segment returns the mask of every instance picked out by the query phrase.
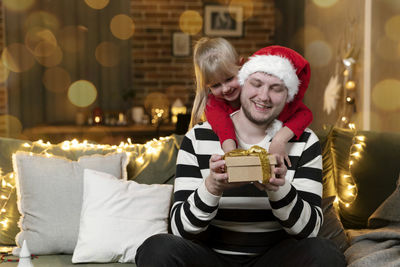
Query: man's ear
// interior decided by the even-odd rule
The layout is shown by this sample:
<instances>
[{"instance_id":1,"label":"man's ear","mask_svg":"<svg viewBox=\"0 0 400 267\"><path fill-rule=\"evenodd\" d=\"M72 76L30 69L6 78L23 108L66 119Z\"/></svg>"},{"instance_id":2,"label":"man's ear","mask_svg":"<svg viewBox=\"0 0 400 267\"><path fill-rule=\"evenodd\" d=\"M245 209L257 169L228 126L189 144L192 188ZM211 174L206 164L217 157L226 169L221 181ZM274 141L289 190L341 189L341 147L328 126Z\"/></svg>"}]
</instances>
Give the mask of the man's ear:
<instances>
[{"instance_id":1,"label":"man's ear","mask_svg":"<svg viewBox=\"0 0 400 267\"><path fill-rule=\"evenodd\" d=\"M239 65L240 67L244 65L243 64L245 63L245 58L244 57L240 57L239 60Z\"/></svg>"}]
</instances>

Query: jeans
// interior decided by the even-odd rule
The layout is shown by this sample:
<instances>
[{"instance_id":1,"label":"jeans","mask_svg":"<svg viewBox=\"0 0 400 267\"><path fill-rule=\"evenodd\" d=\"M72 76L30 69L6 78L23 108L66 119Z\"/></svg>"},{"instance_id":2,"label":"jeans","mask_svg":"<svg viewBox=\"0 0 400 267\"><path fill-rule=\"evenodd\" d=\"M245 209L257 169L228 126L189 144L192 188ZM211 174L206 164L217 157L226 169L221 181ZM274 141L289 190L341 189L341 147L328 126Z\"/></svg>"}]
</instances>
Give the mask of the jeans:
<instances>
[{"instance_id":1,"label":"jeans","mask_svg":"<svg viewBox=\"0 0 400 267\"><path fill-rule=\"evenodd\" d=\"M346 266L346 262L343 254L332 241L319 237L297 240L292 238L283 240L262 254L255 256L229 255L217 253L205 245L176 236L169 234L159 234L149 238L138 248L136 258L136 263L138 267L187 267L220 267L224 266L233 267L239 266L258 267L274 266L285 267L301 266L308 267L320 266L327 267L335 267Z\"/></svg>"}]
</instances>

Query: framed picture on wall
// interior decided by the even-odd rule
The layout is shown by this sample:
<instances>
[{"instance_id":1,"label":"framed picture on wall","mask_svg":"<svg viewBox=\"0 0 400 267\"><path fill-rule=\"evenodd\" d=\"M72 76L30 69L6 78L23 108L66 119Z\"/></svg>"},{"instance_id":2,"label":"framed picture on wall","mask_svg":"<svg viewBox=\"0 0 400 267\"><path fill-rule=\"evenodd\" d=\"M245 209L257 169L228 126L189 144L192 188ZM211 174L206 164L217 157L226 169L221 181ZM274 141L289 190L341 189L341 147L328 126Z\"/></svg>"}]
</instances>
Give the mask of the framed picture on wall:
<instances>
[{"instance_id":1,"label":"framed picture on wall","mask_svg":"<svg viewBox=\"0 0 400 267\"><path fill-rule=\"evenodd\" d=\"M212 36L235 37L241 37L243 34L243 10L241 6L231 6L209 5L204 6L204 31L205 35Z\"/></svg>"},{"instance_id":2,"label":"framed picture on wall","mask_svg":"<svg viewBox=\"0 0 400 267\"><path fill-rule=\"evenodd\" d=\"M172 35L172 52L173 56L189 56L190 54L191 49L190 44L190 37L188 34L181 32L174 32Z\"/></svg>"}]
</instances>

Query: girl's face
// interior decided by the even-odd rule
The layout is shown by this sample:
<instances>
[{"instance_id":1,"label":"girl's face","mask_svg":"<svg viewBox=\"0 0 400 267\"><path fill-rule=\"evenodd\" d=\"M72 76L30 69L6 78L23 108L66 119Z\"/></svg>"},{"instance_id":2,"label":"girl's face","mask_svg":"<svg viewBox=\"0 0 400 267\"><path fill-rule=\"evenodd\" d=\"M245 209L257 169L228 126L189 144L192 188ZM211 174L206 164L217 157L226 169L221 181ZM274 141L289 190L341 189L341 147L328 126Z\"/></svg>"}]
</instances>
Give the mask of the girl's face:
<instances>
[{"instance_id":1,"label":"girl's face","mask_svg":"<svg viewBox=\"0 0 400 267\"><path fill-rule=\"evenodd\" d=\"M229 102L232 102L238 100L240 95L241 89L240 85L236 76L230 76L220 81L215 82L208 85L212 93L216 98L223 99Z\"/></svg>"}]
</instances>

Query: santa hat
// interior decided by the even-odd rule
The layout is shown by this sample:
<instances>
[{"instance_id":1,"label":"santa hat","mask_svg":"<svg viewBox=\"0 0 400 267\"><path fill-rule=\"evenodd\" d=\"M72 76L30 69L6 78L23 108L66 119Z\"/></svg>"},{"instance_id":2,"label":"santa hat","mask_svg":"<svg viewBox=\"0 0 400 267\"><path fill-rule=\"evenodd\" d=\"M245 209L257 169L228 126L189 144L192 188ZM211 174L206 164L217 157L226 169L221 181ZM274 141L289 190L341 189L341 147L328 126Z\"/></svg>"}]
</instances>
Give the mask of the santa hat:
<instances>
[{"instance_id":1,"label":"santa hat","mask_svg":"<svg viewBox=\"0 0 400 267\"><path fill-rule=\"evenodd\" d=\"M238 75L239 83L243 86L248 76L256 72L262 72L270 74L280 78L288 89L288 97L287 102L291 102L298 93L303 97L304 93L308 86L310 78L310 67L308 61L303 58L302 56L293 50L282 46L269 46L261 49L253 54L241 68Z\"/></svg>"}]
</instances>

